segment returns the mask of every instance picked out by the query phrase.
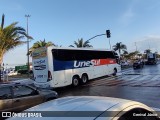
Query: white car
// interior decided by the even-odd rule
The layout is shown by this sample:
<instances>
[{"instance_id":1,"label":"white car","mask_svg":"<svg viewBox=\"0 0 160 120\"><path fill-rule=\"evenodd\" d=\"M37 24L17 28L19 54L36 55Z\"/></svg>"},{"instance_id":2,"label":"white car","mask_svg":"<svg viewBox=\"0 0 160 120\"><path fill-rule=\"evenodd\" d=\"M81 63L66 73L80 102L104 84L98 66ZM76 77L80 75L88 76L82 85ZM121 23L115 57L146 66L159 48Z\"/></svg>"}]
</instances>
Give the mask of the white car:
<instances>
[{"instance_id":1,"label":"white car","mask_svg":"<svg viewBox=\"0 0 160 120\"><path fill-rule=\"evenodd\" d=\"M127 62L122 61L121 64L121 66L129 66L129 63Z\"/></svg>"},{"instance_id":2,"label":"white car","mask_svg":"<svg viewBox=\"0 0 160 120\"><path fill-rule=\"evenodd\" d=\"M25 114L26 112L26 116L22 120L28 119L31 120L133 120L158 120L158 113L157 113L151 108L139 102L128 100L116 98L106 97L86 96L73 96L71 97L66 97L57 99L47 102L41 104L33 107L23 112ZM15 117L14 115L14 118L10 118L10 119L14 119L16 120L21 119L23 118L19 117ZM30 114L36 114L32 116ZM158 108L155 110L159 110ZM152 116L152 117L149 116L153 115Z\"/></svg>"}]
</instances>

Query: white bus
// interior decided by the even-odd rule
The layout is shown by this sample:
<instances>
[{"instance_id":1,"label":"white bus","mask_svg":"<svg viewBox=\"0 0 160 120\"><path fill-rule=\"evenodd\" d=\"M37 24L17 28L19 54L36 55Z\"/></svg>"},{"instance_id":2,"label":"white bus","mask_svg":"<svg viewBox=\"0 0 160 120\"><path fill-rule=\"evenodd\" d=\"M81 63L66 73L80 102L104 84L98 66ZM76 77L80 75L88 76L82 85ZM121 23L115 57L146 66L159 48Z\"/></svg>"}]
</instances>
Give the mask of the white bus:
<instances>
[{"instance_id":1,"label":"white bus","mask_svg":"<svg viewBox=\"0 0 160 120\"><path fill-rule=\"evenodd\" d=\"M35 86L43 88L47 88L49 87L54 88L66 86L70 85L77 86L80 84L84 84L89 80L100 77L113 74L114 75L116 75L116 73L121 71L121 66L117 63L116 58L117 58L115 52L107 50L101 50L81 48L74 48L68 47L70 48L64 48L51 46L49 47L45 47L39 48L33 51L32 56L34 79Z\"/></svg>"}]
</instances>

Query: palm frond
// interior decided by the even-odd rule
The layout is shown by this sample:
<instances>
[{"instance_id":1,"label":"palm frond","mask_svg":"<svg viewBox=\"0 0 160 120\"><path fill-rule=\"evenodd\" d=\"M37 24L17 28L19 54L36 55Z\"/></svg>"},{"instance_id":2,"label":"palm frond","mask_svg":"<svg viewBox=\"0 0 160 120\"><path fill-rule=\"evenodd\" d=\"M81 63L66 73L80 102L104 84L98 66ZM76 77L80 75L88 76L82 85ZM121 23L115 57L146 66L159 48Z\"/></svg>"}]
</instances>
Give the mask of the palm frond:
<instances>
[{"instance_id":1,"label":"palm frond","mask_svg":"<svg viewBox=\"0 0 160 120\"><path fill-rule=\"evenodd\" d=\"M33 45L29 50L30 52L26 54L32 55L32 51L35 51L33 50L41 47L44 47L55 46L55 44L49 41L50 42L46 42L45 39L44 40L40 40L34 43Z\"/></svg>"},{"instance_id":2,"label":"palm frond","mask_svg":"<svg viewBox=\"0 0 160 120\"><path fill-rule=\"evenodd\" d=\"M88 43L90 43L88 40L86 41L84 41L82 37L80 40L79 38L76 42L75 40L74 43L77 48L84 47L94 47ZM70 46L72 45L69 46L72 47L74 45Z\"/></svg>"},{"instance_id":3,"label":"palm frond","mask_svg":"<svg viewBox=\"0 0 160 120\"><path fill-rule=\"evenodd\" d=\"M5 17L3 13L2 18L2 20L0 30L0 58L2 61L3 56L6 52L15 48L18 46L23 44L27 42L22 41L23 38L26 37L26 33L25 29L19 26L17 26L18 22L14 22L9 25L5 27L4 26L4 19ZM0 62L2 62L1 60Z\"/></svg>"}]
</instances>

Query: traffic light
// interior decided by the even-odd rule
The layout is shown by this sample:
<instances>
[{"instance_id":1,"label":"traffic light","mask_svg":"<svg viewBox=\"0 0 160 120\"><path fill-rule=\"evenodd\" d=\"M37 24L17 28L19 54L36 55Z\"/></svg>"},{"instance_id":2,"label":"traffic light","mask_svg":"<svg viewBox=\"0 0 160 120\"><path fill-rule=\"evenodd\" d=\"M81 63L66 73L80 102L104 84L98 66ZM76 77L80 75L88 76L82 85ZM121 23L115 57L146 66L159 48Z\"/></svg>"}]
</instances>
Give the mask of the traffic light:
<instances>
[{"instance_id":1,"label":"traffic light","mask_svg":"<svg viewBox=\"0 0 160 120\"><path fill-rule=\"evenodd\" d=\"M111 36L110 30L106 30L107 39L108 38L112 37Z\"/></svg>"}]
</instances>

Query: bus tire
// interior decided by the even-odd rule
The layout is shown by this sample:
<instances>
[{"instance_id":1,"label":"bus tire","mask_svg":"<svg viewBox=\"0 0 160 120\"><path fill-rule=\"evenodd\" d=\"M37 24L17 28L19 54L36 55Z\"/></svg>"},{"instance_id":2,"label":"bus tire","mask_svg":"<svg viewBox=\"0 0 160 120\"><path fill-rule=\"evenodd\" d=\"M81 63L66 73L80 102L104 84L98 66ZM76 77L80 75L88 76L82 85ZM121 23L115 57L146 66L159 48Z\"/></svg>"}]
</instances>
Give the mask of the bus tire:
<instances>
[{"instance_id":1,"label":"bus tire","mask_svg":"<svg viewBox=\"0 0 160 120\"><path fill-rule=\"evenodd\" d=\"M73 76L72 81L72 86L75 87L79 85L79 77L77 76Z\"/></svg>"},{"instance_id":2,"label":"bus tire","mask_svg":"<svg viewBox=\"0 0 160 120\"><path fill-rule=\"evenodd\" d=\"M86 84L88 80L88 78L87 74L83 74L81 78L81 84Z\"/></svg>"},{"instance_id":3,"label":"bus tire","mask_svg":"<svg viewBox=\"0 0 160 120\"><path fill-rule=\"evenodd\" d=\"M117 69L115 67L113 71L113 76L116 76L117 72Z\"/></svg>"}]
</instances>

